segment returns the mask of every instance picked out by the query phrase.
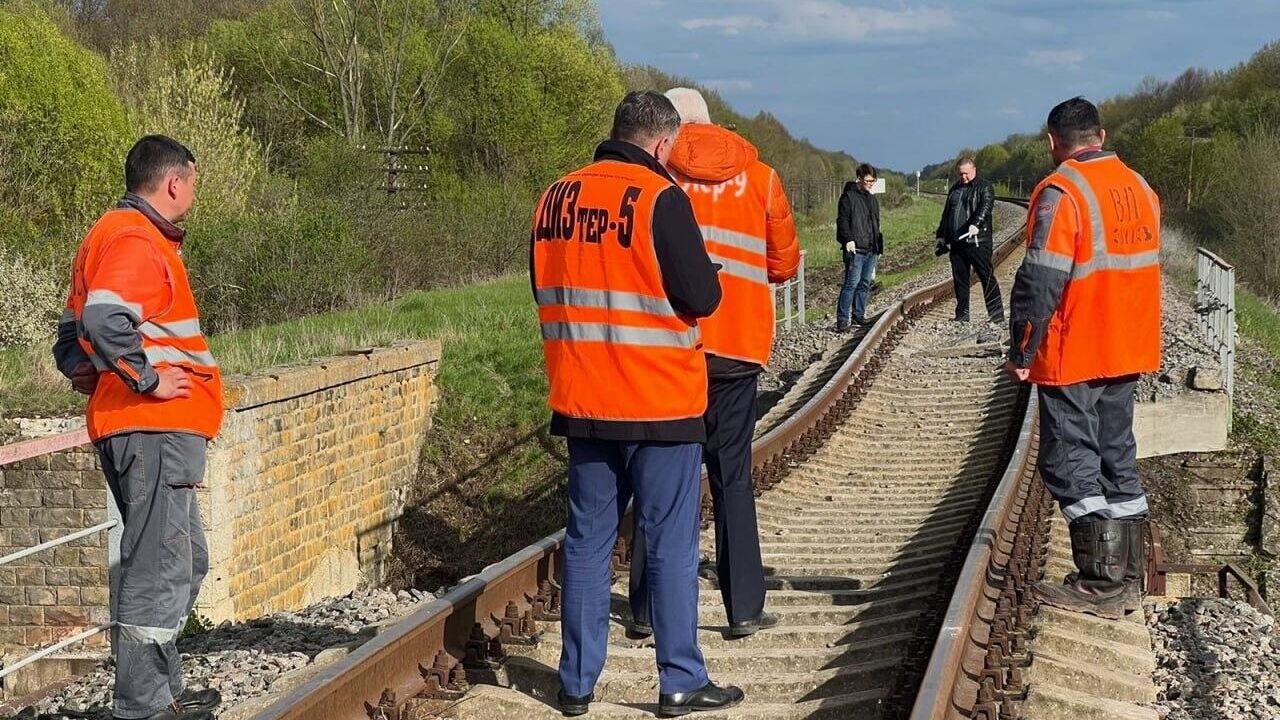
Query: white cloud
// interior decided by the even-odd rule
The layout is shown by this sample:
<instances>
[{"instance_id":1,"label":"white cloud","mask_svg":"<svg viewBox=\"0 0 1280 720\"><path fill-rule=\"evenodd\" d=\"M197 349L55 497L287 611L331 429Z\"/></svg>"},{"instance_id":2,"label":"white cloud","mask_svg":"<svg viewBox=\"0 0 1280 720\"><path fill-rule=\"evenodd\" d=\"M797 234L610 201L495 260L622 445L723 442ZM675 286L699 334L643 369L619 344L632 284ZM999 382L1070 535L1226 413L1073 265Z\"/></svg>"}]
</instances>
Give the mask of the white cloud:
<instances>
[{"instance_id":1,"label":"white cloud","mask_svg":"<svg viewBox=\"0 0 1280 720\"><path fill-rule=\"evenodd\" d=\"M755 88L754 82L748 79L736 78L719 78L715 79L701 80L701 84L714 90L725 92L732 92L745 93L753 91Z\"/></svg>"},{"instance_id":2,"label":"white cloud","mask_svg":"<svg viewBox=\"0 0 1280 720\"><path fill-rule=\"evenodd\" d=\"M875 7L847 5L836 0L749 0L749 4L762 10L759 14L736 14L719 17L699 17L680 22L681 27L688 31L715 30L726 36L738 35L748 30L764 30L789 40L852 42L885 40L924 35L954 26L957 20L951 9L926 6L910 6L892 10Z\"/></svg>"},{"instance_id":3,"label":"white cloud","mask_svg":"<svg viewBox=\"0 0 1280 720\"><path fill-rule=\"evenodd\" d=\"M950 9L927 7L905 7L896 11L873 7L848 6L833 0L769 0L777 9L778 19L774 27L789 37L811 40L874 40L884 36L921 35L952 26L955 20Z\"/></svg>"},{"instance_id":4,"label":"white cloud","mask_svg":"<svg viewBox=\"0 0 1280 720\"><path fill-rule=\"evenodd\" d=\"M1030 50L1023 59L1023 63L1029 66L1044 70L1079 70L1087 57L1087 53L1080 49L1066 49L1062 50Z\"/></svg>"},{"instance_id":5,"label":"white cloud","mask_svg":"<svg viewBox=\"0 0 1280 720\"><path fill-rule=\"evenodd\" d=\"M680 22L682 28L689 31L716 30L727 36L739 35L743 30L754 28L758 29L768 27L768 23L761 18L745 15L734 15L716 18L694 18Z\"/></svg>"}]
</instances>

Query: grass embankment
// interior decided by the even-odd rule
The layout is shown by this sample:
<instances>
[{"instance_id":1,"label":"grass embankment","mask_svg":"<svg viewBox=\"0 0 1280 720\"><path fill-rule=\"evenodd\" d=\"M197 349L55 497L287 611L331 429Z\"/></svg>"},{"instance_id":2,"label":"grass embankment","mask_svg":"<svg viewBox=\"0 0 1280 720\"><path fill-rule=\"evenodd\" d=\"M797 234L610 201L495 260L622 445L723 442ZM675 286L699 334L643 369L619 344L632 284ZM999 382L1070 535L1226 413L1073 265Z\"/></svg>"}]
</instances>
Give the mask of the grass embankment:
<instances>
[{"instance_id":1,"label":"grass embankment","mask_svg":"<svg viewBox=\"0 0 1280 720\"><path fill-rule=\"evenodd\" d=\"M397 300L349 311L319 315L212 338L213 350L227 373L241 373L407 339L434 338L442 342L444 358L438 376L440 399L410 505L397 537L400 580L430 588L496 560L519 544L563 526L563 445L547 434L546 390L537 322L527 278L521 275L461 288L413 293ZM13 416L75 413L83 406L52 367L47 347L0 353L0 412ZM930 202L918 202L884 213L890 271L880 275L881 283L909 275L912 259L927 255L938 206ZM805 218L802 238L812 272L841 264L833 227L812 229L813 218Z\"/></svg>"}]
</instances>

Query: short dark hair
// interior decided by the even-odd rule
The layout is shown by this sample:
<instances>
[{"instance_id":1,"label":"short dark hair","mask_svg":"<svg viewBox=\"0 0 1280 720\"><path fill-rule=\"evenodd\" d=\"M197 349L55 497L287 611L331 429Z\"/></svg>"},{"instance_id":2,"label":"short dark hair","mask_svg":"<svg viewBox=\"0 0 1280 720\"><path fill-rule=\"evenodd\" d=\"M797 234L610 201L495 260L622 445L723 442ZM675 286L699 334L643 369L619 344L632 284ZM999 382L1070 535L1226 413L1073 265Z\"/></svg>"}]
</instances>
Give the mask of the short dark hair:
<instances>
[{"instance_id":1,"label":"short dark hair","mask_svg":"<svg viewBox=\"0 0 1280 720\"><path fill-rule=\"evenodd\" d=\"M1070 148L1079 147L1098 143L1101 138L1102 123L1098 109L1094 104L1082 97L1078 96L1058 104L1050 111L1047 122L1048 131Z\"/></svg>"},{"instance_id":2,"label":"short dark hair","mask_svg":"<svg viewBox=\"0 0 1280 720\"><path fill-rule=\"evenodd\" d=\"M647 145L660 137L677 133L681 124L681 118L671 101L662 94L654 91L635 91L627 94L616 109L611 134L611 139L623 141L642 146Z\"/></svg>"},{"instance_id":3,"label":"short dark hair","mask_svg":"<svg viewBox=\"0 0 1280 720\"><path fill-rule=\"evenodd\" d=\"M188 166L195 164L196 158L190 150L179 142L167 136L155 134L145 136L137 141L127 154L125 165L125 182L127 191L136 193L153 191L169 172L177 170L181 175L188 171Z\"/></svg>"},{"instance_id":4,"label":"short dark hair","mask_svg":"<svg viewBox=\"0 0 1280 720\"><path fill-rule=\"evenodd\" d=\"M976 164L974 156L965 155L958 158L955 167L958 169L965 165L972 165L976 170Z\"/></svg>"},{"instance_id":5,"label":"short dark hair","mask_svg":"<svg viewBox=\"0 0 1280 720\"><path fill-rule=\"evenodd\" d=\"M864 178L868 175L872 176L872 178L878 178L878 174L876 168L870 164L864 163L857 167L856 172L857 178L860 180Z\"/></svg>"}]
</instances>

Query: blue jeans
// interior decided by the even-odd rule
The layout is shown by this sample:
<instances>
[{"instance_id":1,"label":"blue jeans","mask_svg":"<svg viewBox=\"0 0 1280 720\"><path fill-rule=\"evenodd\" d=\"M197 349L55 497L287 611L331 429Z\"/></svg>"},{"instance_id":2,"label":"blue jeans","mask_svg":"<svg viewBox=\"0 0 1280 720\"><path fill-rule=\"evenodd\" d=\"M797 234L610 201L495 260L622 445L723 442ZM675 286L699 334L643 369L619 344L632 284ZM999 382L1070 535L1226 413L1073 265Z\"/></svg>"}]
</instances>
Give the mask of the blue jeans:
<instances>
[{"instance_id":1,"label":"blue jeans","mask_svg":"<svg viewBox=\"0 0 1280 720\"><path fill-rule=\"evenodd\" d=\"M846 326L852 318L863 319L865 315L866 303L878 256L870 253L850 253L846 251L844 255L845 270L843 284L839 295L837 311L837 323Z\"/></svg>"},{"instance_id":2,"label":"blue jeans","mask_svg":"<svg viewBox=\"0 0 1280 720\"><path fill-rule=\"evenodd\" d=\"M700 481L702 446L697 443L635 443L569 438L568 515L564 553L562 604L562 653L558 672L565 694L581 697L592 692L604 665L608 646L611 574L610 561L621 518L633 494L637 528L646 538L646 568L660 689L663 694L691 692L707 685L708 675L697 637Z\"/></svg>"}]
</instances>

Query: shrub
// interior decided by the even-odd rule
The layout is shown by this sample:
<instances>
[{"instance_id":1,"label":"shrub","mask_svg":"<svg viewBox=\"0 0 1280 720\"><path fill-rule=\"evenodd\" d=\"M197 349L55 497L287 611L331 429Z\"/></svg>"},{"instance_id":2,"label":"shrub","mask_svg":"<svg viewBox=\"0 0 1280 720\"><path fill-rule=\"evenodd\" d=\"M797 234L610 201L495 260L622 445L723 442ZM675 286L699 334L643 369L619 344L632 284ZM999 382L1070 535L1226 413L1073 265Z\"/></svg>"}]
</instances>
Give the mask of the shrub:
<instances>
[{"instance_id":1,"label":"shrub","mask_svg":"<svg viewBox=\"0 0 1280 720\"><path fill-rule=\"evenodd\" d=\"M188 146L196 156L200 172L199 190L195 213L233 214L245 211L250 194L266 172L260 148L254 138L240 126L245 105L232 94L231 73L219 67L206 55L192 49L174 53L153 40L113 52L111 56L111 76L116 89L126 105L129 122L135 136L159 133L171 136Z\"/></svg>"},{"instance_id":2,"label":"shrub","mask_svg":"<svg viewBox=\"0 0 1280 720\"><path fill-rule=\"evenodd\" d=\"M1243 280L1271 297L1280 296L1280 132L1257 130L1234 142L1219 139L1221 167L1230 168L1230 172L1222 172L1208 199L1227 233L1225 255L1236 264Z\"/></svg>"},{"instance_id":3,"label":"shrub","mask_svg":"<svg viewBox=\"0 0 1280 720\"><path fill-rule=\"evenodd\" d=\"M0 348L26 346L49 338L65 301L60 283L54 281L55 274L48 268L31 263L21 253L0 248Z\"/></svg>"},{"instance_id":4,"label":"shrub","mask_svg":"<svg viewBox=\"0 0 1280 720\"><path fill-rule=\"evenodd\" d=\"M318 202L304 207L293 196L271 204L262 203L259 209L234 216L213 216L192 218L187 256L203 318L214 333L259 325L350 306L365 299L379 287L371 278L369 250L356 238L350 219L331 203Z\"/></svg>"},{"instance_id":5,"label":"shrub","mask_svg":"<svg viewBox=\"0 0 1280 720\"><path fill-rule=\"evenodd\" d=\"M68 239L79 233L120 192L122 159L129 139L123 108L111 92L103 59L66 38L41 10L20 4L0 7L0 128L0 204L41 229L41 236ZM40 254L61 252L65 247L45 247ZM29 256L36 253L34 247L28 247Z\"/></svg>"}]
</instances>

